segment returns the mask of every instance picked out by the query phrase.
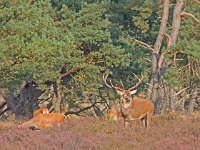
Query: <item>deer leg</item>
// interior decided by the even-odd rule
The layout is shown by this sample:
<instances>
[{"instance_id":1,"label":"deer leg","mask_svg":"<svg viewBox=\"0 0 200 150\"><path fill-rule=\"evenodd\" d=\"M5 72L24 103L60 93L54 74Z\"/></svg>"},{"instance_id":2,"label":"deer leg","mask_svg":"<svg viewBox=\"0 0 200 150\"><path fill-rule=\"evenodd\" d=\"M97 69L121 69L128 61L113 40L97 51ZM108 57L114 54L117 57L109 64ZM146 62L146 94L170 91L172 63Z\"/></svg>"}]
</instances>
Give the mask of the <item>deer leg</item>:
<instances>
[{"instance_id":1,"label":"deer leg","mask_svg":"<svg viewBox=\"0 0 200 150\"><path fill-rule=\"evenodd\" d=\"M129 123L130 122L124 119L124 126L127 127L128 127Z\"/></svg>"},{"instance_id":2,"label":"deer leg","mask_svg":"<svg viewBox=\"0 0 200 150\"><path fill-rule=\"evenodd\" d=\"M148 118L146 114L142 119L141 117L141 122L142 122L144 127L147 128L148 126L148 125L147 121L148 123L147 118Z\"/></svg>"},{"instance_id":3,"label":"deer leg","mask_svg":"<svg viewBox=\"0 0 200 150\"><path fill-rule=\"evenodd\" d=\"M59 128L61 125L61 123L56 123L56 124Z\"/></svg>"},{"instance_id":4,"label":"deer leg","mask_svg":"<svg viewBox=\"0 0 200 150\"><path fill-rule=\"evenodd\" d=\"M145 127L145 119L143 118L142 117L141 121L144 127Z\"/></svg>"},{"instance_id":5,"label":"deer leg","mask_svg":"<svg viewBox=\"0 0 200 150\"><path fill-rule=\"evenodd\" d=\"M149 128L151 118L152 114L147 114L146 124L147 126L145 127Z\"/></svg>"}]
</instances>

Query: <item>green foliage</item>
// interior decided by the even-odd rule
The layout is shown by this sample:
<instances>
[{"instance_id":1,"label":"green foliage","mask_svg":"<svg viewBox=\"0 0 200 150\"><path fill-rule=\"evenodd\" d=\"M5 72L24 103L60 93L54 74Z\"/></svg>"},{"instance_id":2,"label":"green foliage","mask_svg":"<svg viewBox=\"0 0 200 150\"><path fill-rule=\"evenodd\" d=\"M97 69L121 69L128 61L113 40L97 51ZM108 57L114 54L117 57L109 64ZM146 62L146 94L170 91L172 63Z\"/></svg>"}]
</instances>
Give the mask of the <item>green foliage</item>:
<instances>
[{"instance_id":1,"label":"green foliage","mask_svg":"<svg viewBox=\"0 0 200 150\"><path fill-rule=\"evenodd\" d=\"M3 62L0 67L3 73L2 75L3 81L6 80L5 84L12 85L13 80L36 80L40 82L44 81L48 79L52 79L58 76L61 66L65 60L71 59L69 56L75 53L75 49L74 40L73 36L68 33L63 33L56 25L51 15L55 15L55 11L51 7L49 3L38 3L38 6L30 6L30 4L26 2L22 3L18 3L7 8L3 8L1 18L1 27L3 31L2 36L0 47L1 47L1 61Z\"/></svg>"},{"instance_id":2,"label":"green foliage","mask_svg":"<svg viewBox=\"0 0 200 150\"><path fill-rule=\"evenodd\" d=\"M145 0L139 1L126 0L112 1L90 0L39 0L33 4L26 0L13 2L9 1L3 1L0 5L0 41L0 86L9 88L16 91L17 86L24 80L34 80L39 83L43 83L48 80L54 80L60 75L61 67L65 63L67 69L78 68L77 72L66 78L62 82L63 95L67 95L68 99L81 99L83 91L90 92L94 92L98 90L107 90L102 83L102 73L111 73L110 79L116 84L122 79L126 89L136 82L133 78L133 73L140 75L141 72L145 75L144 85L139 88L144 89L145 82L148 82L151 70L151 53L137 45L124 35L127 35L153 45L155 41L160 25L162 2L161 0L155 0L151 1ZM182 21L180 35L177 44L172 47L172 52L166 55L166 59L172 59L174 53L178 52L177 55L178 60L171 68L167 70L166 78L168 85L185 85L192 81L194 82L198 81L200 72L199 67L200 61L199 25L188 16ZM187 1L187 6L184 11L191 13L200 20L199 6ZM190 68L184 67L188 64L192 65ZM172 20L172 14L168 20Z\"/></svg>"},{"instance_id":3,"label":"green foliage","mask_svg":"<svg viewBox=\"0 0 200 150\"><path fill-rule=\"evenodd\" d=\"M159 7L157 7L159 2L149 1L142 1L138 2L138 1L127 0L123 0L113 5L112 2L109 6L109 10L108 15L111 22L115 29L115 34L117 30L119 34L124 35L122 34L127 34L132 36L138 39L148 40L150 42L155 42L153 41L155 38L156 34L154 33L158 28L158 22L159 24L158 15ZM154 25L157 24L156 26Z\"/></svg>"},{"instance_id":4,"label":"green foliage","mask_svg":"<svg viewBox=\"0 0 200 150\"><path fill-rule=\"evenodd\" d=\"M177 44L172 47L172 53L176 54L176 58L174 66L168 70L167 76L167 80L170 85L191 86L195 86L199 87L199 81L200 75L199 77L200 69L200 41L199 43L200 39L199 33L200 29L198 23L194 21L191 17L185 17L182 21L179 38ZM186 9L183 11L190 13L199 19L200 18L200 14L198 10L200 9L200 6L195 4L188 0Z\"/></svg>"},{"instance_id":5,"label":"green foliage","mask_svg":"<svg viewBox=\"0 0 200 150\"><path fill-rule=\"evenodd\" d=\"M80 69L71 80L67 80L67 83L63 82L63 88L66 92L70 90L72 86L76 86L75 92L80 93L84 91L94 91L101 87L102 87L102 74L106 68L125 66L129 66L129 55L124 53L126 51L119 46L113 46L109 30L111 24L105 16L105 3L92 4L83 3L79 11L72 7L67 7L64 3L57 11L57 7L52 7L49 1L42 1L31 5L26 2L21 2L2 8L1 23L2 33L0 46L1 60L0 71L1 69L1 86L13 88L23 80L35 80L36 82L43 83L47 80L55 80L60 74L61 66L66 63L68 69L75 67ZM67 89L64 88L67 85Z\"/></svg>"}]
</instances>

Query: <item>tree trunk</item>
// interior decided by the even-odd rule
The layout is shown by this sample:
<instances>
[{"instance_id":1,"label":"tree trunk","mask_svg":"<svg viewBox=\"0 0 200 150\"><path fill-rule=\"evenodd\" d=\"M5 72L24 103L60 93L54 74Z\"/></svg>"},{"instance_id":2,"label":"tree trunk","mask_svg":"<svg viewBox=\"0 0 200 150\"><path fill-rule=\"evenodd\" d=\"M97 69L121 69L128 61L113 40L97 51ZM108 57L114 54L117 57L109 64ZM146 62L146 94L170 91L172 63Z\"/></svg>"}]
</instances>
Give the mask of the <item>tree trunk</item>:
<instances>
[{"instance_id":1,"label":"tree trunk","mask_svg":"<svg viewBox=\"0 0 200 150\"><path fill-rule=\"evenodd\" d=\"M191 91L192 96L191 97L190 101L189 102L188 109L188 113L191 113L189 114L193 113L196 99L197 99L197 88L195 88L195 89Z\"/></svg>"},{"instance_id":2,"label":"tree trunk","mask_svg":"<svg viewBox=\"0 0 200 150\"><path fill-rule=\"evenodd\" d=\"M174 93L175 93L173 88L169 87L170 88L169 91L169 109L173 109L174 99L174 95L173 97Z\"/></svg>"},{"instance_id":3,"label":"tree trunk","mask_svg":"<svg viewBox=\"0 0 200 150\"><path fill-rule=\"evenodd\" d=\"M164 5L162 19L159 32L155 43L154 46L154 51L152 54L152 71L151 76L149 89L147 94L147 98L151 99L155 104L155 113L158 112L158 113L162 111L158 109L161 109L162 102L161 102L165 96L166 93L160 91L165 91L165 86L163 85L164 83L163 77L166 69L169 67L170 63L165 61L164 56L160 49L161 47L167 24L169 13L169 0L164 0L164 2L163 7ZM171 33L169 37L170 43L166 43L169 44L166 46L170 48L171 44L176 44L180 27L181 20L180 19L180 14L181 14L184 3L184 0L176 0L176 4L174 8L173 15L172 28Z\"/></svg>"},{"instance_id":4,"label":"tree trunk","mask_svg":"<svg viewBox=\"0 0 200 150\"><path fill-rule=\"evenodd\" d=\"M56 82L54 86L54 94L52 104L53 102L54 112L61 112L61 104L62 96L61 85L62 87L61 82L61 76L58 76Z\"/></svg>"},{"instance_id":5,"label":"tree trunk","mask_svg":"<svg viewBox=\"0 0 200 150\"><path fill-rule=\"evenodd\" d=\"M15 96L14 95L6 94L5 97L4 96L6 102L2 105L1 104L0 112L0 116L5 114L8 110L16 115L18 117L22 117L20 116L31 118L33 114L33 111L39 108L39 106L37 100L39 96L41 96L44 91L37 89L36 88L37 84L34 82L25 82L21 88L19 94Z\"/></svg>"},{"instance_id":6,"label":"tree trunk","mask_svg":"<svg viewBox=\"0 0 200 150\"><path fill-rule=\"evenodd\" d=\"M167 24L169 13L169 0L164 0L164 3L163 8L164 6L163 13L161 23L161 24L158 35L156 41L154 45L154 52L152 54L152 70L149 89L147 94L147 98L148 98L155 102L157 95L157 91L155 86L158 81L158 64L160 57L160 53L159 55L161 44L162 44L163 36L165 32Z\"/></svg>"},{"instance_id":7,"label":"tree trunk","mask_svg":"<svg viewBox=\"0 0 200 150\"><path fill-rule=\"evenodd\" d=\"M64 73L59 75L56 80L56 82L54 86L54 94L52 103L54 108L54 111L57 112L61 112L61 108L62 96L62 84L61 82L63 77L65 77L71 74L72 73L76 72L78 69L79 68L71 68L70 70ZM66 64L62 65L65 66L65 65ZM61 69L62 71L62 68Z\"/></svg>"},{"instance_id":8,"label":"tree trunk","mask_svg":"<svg viewBox=\"0 0 200 150\"><path fill-rule=\"evenodd\" d=\"M184 0L176 0L176 4L174 8L173 16L172 29L170 36L171 40L171 44L176 44L176 43L178 36L179 31L181 22L180 15L182 11L184 4Z\"/></svg>"},{"instance_id":9,"label":"tree trunk","mask_svg":"<svg viewBox=\"0 0 200 150\"><path fill-rule=\"evenodd\" d=\"M163 98L162 96L163 94L163 89L159 89L161 86L162 88L162 77L160 76L164 75L161 73L162 66L164 61L164 58L162 52L160 52L160 49L162 44L163 38L167 25L168 18L169 14L169 0L164 0L163 9L163 13L160 27L158 35L156 41L154 45L154 51L152 54L152 71L151 76L149 89L147 94L147 98L151 99L155 104L155 111L156 113L158 108L160 113L161 106L160 105ZM156 104L157 103L159 104Z\"/></svg>"}]
</instances>

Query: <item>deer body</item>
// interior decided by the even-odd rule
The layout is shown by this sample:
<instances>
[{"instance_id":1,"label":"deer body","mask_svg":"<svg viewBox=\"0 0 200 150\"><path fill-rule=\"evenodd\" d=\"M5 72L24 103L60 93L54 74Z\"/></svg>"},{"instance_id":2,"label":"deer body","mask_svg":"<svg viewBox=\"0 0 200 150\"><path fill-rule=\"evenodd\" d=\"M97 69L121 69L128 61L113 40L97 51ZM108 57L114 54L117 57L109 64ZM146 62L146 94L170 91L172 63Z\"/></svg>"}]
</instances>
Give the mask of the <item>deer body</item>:
<instances>
[{"instance_id":1,"label":"deer body","mask_svg":"<svg viewBox=\"0 0 200 150\"><path fill-rule=\"evenodd\" d=\"M50 113L46 114L39 114L34 117L28 121L25 122L18 126L19 128L26 127L33 127L40 128L49 127L55 124L60 125L65 119L65 115L58 113Z\"/></svg>"},{"instance_id":2,"label":"deer body","mask_svg":"<svg viewBox=\"0 0 200 150\"><path fill-rule=\"evenodd\" d=\"M125 104L125 103L122 99L120 102L120 106L123 118L124 118L124 124L127 125L131 121L136 121L134 120L138 119L142 121L144 126L148 128L149 127L149 123L154 110L154 106L152 102L149 100L142 98L143 99L139 98L137 99L133 99L129 102Z\"/></svg>"},{"instance_id":3,"label":"deer body","mask_svg":"<svg viewBox=\"0 0 200 150\"><path fill-rule=\"evenodd\" d=\"M115 89L118 94L120 95L119 106L123 119L124 117L124 122L125 126L131 121L133 121L137 119L140 119L143 123L144 126L148 128L149 126L149 122L154 110L154 104L149 100L142 97L136 98L134 98L131 96L137 92L137 87L141 82L143 78L143 74L141 79L139 78L135 75L135 76L138 80L138 81L135 86L132 87L127 90L125 90L122 81L121 82L122 88L115 86L110 82L111 84L109 85L106 80L107 80L108 75L104 75L103 78L103 80L106 86L109 88Z\"/></svg>"}]
</instances>

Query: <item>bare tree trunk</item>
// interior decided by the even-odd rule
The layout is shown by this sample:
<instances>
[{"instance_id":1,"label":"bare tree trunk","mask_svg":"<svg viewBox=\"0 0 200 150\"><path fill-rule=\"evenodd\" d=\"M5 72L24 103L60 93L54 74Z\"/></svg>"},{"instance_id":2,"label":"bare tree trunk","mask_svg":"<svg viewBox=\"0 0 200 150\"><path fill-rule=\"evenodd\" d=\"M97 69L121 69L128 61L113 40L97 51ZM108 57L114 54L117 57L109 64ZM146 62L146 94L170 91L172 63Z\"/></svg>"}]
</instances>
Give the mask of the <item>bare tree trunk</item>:
<instances>
[{"instance_id":1,"label":"bare tree trunk","mask_svg":"<svg viewBox=\"0 0 200 150\"><path fill-rule=\"evenodd\" d=\"M52 103L54 108L54 111L57 112L61 112L61 108L62 96L62 84L61 82L63 77L65 77L71 74L72 73L76 72L78 69L79 68L73 68L63 74L61 74L57 77L56 82L54 86L54 94Z\"/></svg>"},{"instance_id":2,"label":"bare tree trunk","mask_svg":"<svg viewBox=\"0 0 200 150\"><path fill-rule=\"evenodd\" d=\"M61 76L58 76L56 82L54 86L54 94L52 104L53 104L54 112L61 112L61 98L62 100L61 96L62 98L61 93L62 93L61 90L61 85L62 87L61 82Z\"/></svg>"},{"instance_id":3,"label":"bare tree trunk","mask_svg":"<svg viewBox=\"0 0 200 150\"><path fill-rule=\"evenodd\" d=\"M158 63L160 58L160 54L159 53L163 38L163 36L165 32L167 24L169 13L169 0L164 0L163 8L164 6L163 13L160 28L156 41L154 45L154 52L152 54L152 70L149 89L147 94L147 98L148 98L155 102L157 95L157 90L155 86L158 81L158 71L157 73L158 67Z\"/></svg>"},{"instance_id":4,"label":"bare tree trunk","mask_svg":"<svg viewBox=\"0 0 200 150\"><path fill-rule=\"evenodd\" d=\"M176 2L173 13L172 29L171 31L170 38L171 44L176 44L177 41L180 28L181 20L180 15L181 15L184 4L184 0L176 0ZM184 113L185 109L184 106L185 100L183 100L182 103L182 110ZM170 44L169 46L171 46Z\"/></svg>"},{"instance_id":5,"label":"bare tree trunk","mask_svg":"<svg viewBox=\"0 0 200 150\"><path fill-rule=\"evenodd\" d=\"M169 0L164 0L163 9L163 11L161 23L158 35L156 41L154 45L154 52L156 52L158 54L160 50L162 44L163 38L166 28L168 20L169 12L169 2L170 4Z\"/></svg>"},{"instance_id":6,"label":"bare tree trunk","mask_svg":"<svg viewBox=\"0 0 200 150\"><path fill-rule=\"evenodd\" d=\"M162 53L160 50L165 32L167 25L168 18L169 14L169 0L164 0L163 9L163 13L160 27L158 35L156 41L154 45L154 49L152 55L152 71L151 76L149 89L147 94L147 98L151 99L155 104L155 112L159 113L160 111L161 113L162 106L161 106L164 93L165 89L158 89L160 88L164 88L163 85L162 79L164 74L162 71L162 67L164 67L166 66L163 66L164 62L164 57Z\"/></svg>"},{"instance_id":7,"label":"bare tree trunk","mask_svg":"<svg viewBox=\"0 0 200 150\"><path fill-rule=\"evenodd\" d=\"M180 15L181 15L184 4L184 0L176 0L176 4L174 8L173 16L172 29L170 36L171 40L172 45L173 44L177 44L176 43L178 36L181 22Z\"/></svg>"},{"instance_id":8,"label":"bare tree trunk","mask_svg":"<svg viewBox=\"0 0 200 150\"><path fill-rule=\"evenodd\" d=\"M172 109L173 107L173 102L174 96L173 96L175 92L174 93L174 89L170 87L169 92L169 109Z\"/></svg>"},{"instance_id":9,"label":"bare tree trunk","mask_svg":"<svg viewBox=\"0 0 200 150\"><path fill-rule=\"evenodd\" d=\"M181 102L181 109L183 113L187 112L185 110L185 103L186 99L183 99Z\"/></svg>"},{"instance_id":10,"label":"bare tree trunk","mask_svg":"<svg viewBox=\"0 0 200 150\"><path fill-rule=\"evenodd\" d=\"M158 113L162 111L160 110L162 107L158 105L162 105L162 101L166 95L166 93L160 91L165 91L165 87L163 78L165 71L169 66L172 63L170 62L165 61L164 56L160 49L161 47L167 24L167 22L169 14L169 0L164 0L163 8L164 6L163 12L162 19L159 32L155 43L154 45L154 49L152 55L152 72L150 81L150 85L148 91L147 98L151 99L155 104L155 113ZM176 44L180 27L181 20L180 19L180 14L182 13L182 9L184 5L184 0L176 0L176 2L173 13L173 17L172 28L170 36L167 37L170 42L168 43L167 44L168 49L171 45L172 44Z\"/></svg>"},{"instance_id":11,"label":"bare tree trunk","mask_svg":"<svg viewBox=\"0 0 200 150\"><path fill-rule=\"evenodd\" d=\"M0 106L0 116L2 115L6 115L5 112L6 114L8 110L16 115L16 117L26 117L31 118L34 110L39 108L37 100L39 96L41 96L44 91L37 89L36 90L37 85L38 84L32 81L33 82L25 82L21 87L20 92L19 94L15 96L14 94L7 94L4 96L5 102L1 105Z\"/></svg>"},{"instance_id":12,"label":"bare tree trunk","mask_svg":"<svg viewBox=\"0 0 200 150\"><path fill-rule=\"evenodd\" d=\"M191 93L191 95L192 93L191 98L189 102L188 109L188 113L191 113L189 114L193 113L195 104L195 102L197 99L197 88L196 88L192 90Z\"/></svg>"}]
</instances>

